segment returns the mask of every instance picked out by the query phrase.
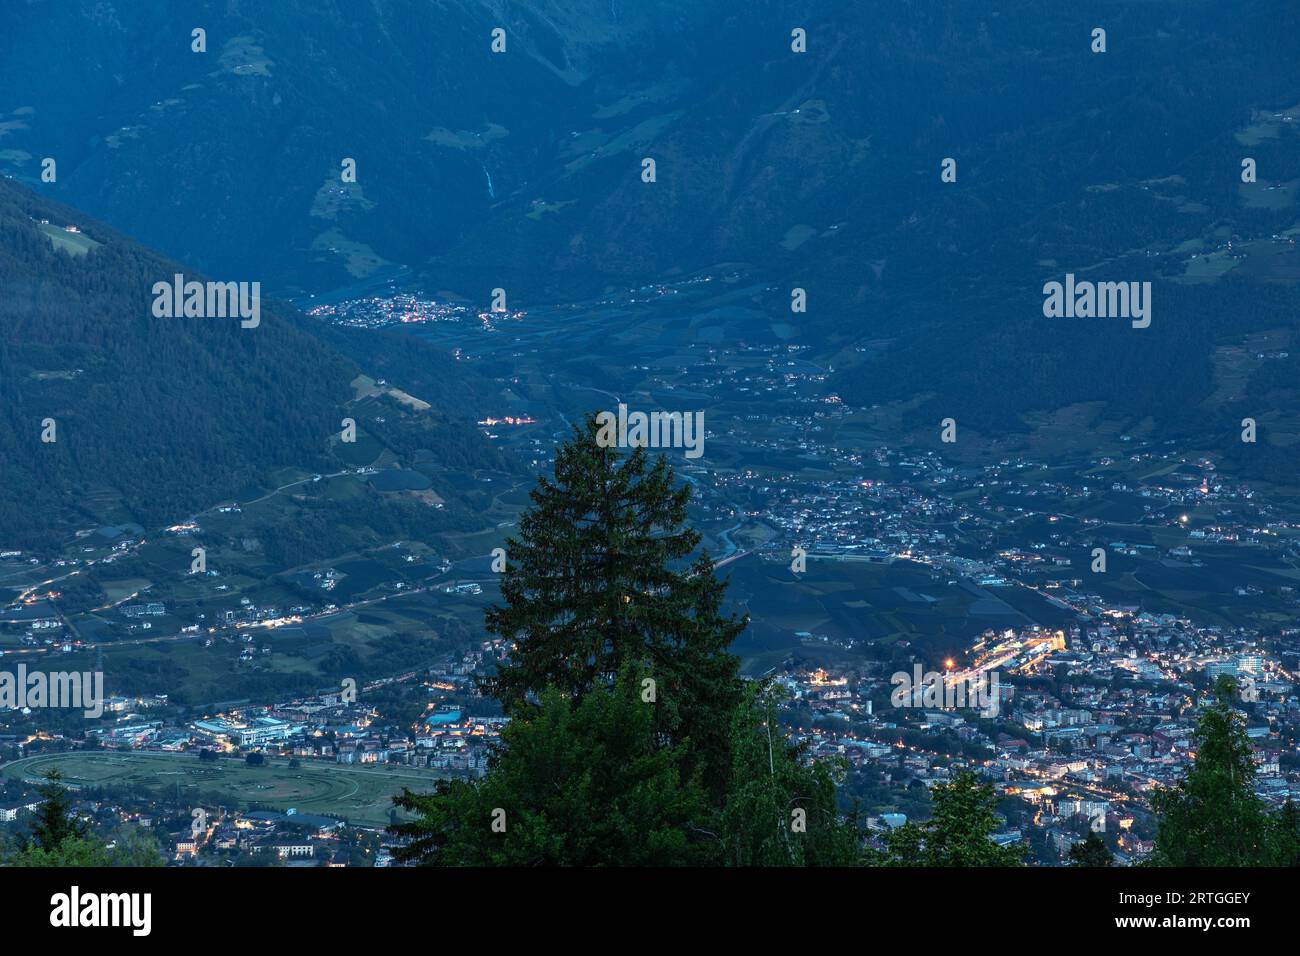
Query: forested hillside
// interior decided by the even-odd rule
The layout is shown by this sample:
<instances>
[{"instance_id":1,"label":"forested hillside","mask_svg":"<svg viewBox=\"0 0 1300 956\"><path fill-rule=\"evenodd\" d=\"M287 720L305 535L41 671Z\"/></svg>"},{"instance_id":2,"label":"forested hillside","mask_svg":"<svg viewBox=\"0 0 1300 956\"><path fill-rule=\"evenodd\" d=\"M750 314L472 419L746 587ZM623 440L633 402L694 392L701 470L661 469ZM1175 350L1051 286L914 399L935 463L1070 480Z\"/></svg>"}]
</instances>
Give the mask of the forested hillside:
<instances>
[{"instance_id":1,"label":"forested hillside","mask_svg":"<svg viewBox=\"0 0 1300 956\"><path fill-rule=\"evenodd\" d=\"M124 512L146 527L182 519L199 505L207 506L266 480L270 471L283 466L320 470L342 466L330 449L360 369L343 354L309 334L292 308L264 303L259 327L242 329L238 319L153 317L151 285L191 272L73 210L50 202L9 181L0 180L0 447L6 479L0 485L0 544L11 546L51 545L79 527L92 527L106 514ZM501 462L472 428L450 419L437 408L389 426L456 464Z\"/></svg>"}]
</instances>

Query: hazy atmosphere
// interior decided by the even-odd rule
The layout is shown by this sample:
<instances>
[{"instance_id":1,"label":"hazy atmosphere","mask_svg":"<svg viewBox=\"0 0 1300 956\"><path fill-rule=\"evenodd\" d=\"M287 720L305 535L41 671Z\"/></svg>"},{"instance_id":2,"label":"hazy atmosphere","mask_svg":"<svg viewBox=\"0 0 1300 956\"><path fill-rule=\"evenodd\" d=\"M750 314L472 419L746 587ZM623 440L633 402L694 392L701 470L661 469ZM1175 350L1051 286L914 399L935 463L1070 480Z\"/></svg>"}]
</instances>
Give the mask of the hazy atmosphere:
<instances>
[{"instance_id":1,"label":"hazy atmosphere","mask_svg":"<svg viewBox=\"0 0 1300 956\"><path fill-rule=\"evenodd\" d=\"M775 868L854 868L857 891L923 920L936 886L956 899L997 866L1016 897L1070 885L1090 928L1240 929L1269 922L1251 873L1300 861L1300 105L1300 13L1284 3L795 0L5 0L0 18L0 864L52 872L32 900L35 923L165 937L187 893L277 892L303 910L329 893L307 873L260 885L265 869L410 869L397 890L360 874L345 892L367 910L428 893L423 867L482 869L528 892L532 867L734 868L779 893ZM123 909L95 893L131 889Z\"/></svg>"}]
</instances>

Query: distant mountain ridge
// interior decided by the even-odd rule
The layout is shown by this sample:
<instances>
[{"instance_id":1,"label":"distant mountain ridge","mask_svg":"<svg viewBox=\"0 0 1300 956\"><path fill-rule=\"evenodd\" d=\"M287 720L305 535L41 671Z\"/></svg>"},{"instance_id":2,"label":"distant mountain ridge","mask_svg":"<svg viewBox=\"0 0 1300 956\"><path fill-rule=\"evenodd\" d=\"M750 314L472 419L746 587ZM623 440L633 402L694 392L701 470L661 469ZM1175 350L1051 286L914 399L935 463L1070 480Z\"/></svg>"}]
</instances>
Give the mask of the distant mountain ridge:
<instances>
[{"instance_id":1,"label":"distant mountain ridge","mask_svg":"<svg viewBox=\"0 0 1300 956\"><path fill-rule=\"evenodd\" d=\"M35 183L42 156L58 158L60 179L46 190L128 230L156 248L211 271L239 275L265 268L286 292L316 291L346 284L395 262L420 267L429 255L449 247L469 223L491 217L496 198L515 195L549 168L574 125L608 102L615 113L636 106L617 103L641 82L625 83L617 73L657 77L669 52L681 63L694 59L710 75L707 22L727 5L715 0L684 5L668 0L538 0L525 4L483 0L399 1L359 8L348 0L228 0L179 5L163 0L100 0L62 4L31 0L9 11L0 49L0 169ZM348 157L357 161L357 183L343 184L340 164ZM491 30L507 30L507 53L491 53ZM205 29L207 52L191 52L191 32ZM64 53L57 71L48 70L48 51L56 42ZM699 40L685 50L676 45L695 33Z\"/></svg>"},{"instance_id":2,"label":"distant mountain ridge","mask_svg":"<svg viewBox=\"0 0 1300 956\"><path fill-rule=\"evenodd\" d=\"M1254 112L1300 105L1294 69L1296 10L1249 4L1231 10L1204 0L1062 9L1022 0L998 3L754 1L740 11L725 2L578 0L393 2L357 12L344 0L175 4L162 0L30 1L14 10L0 46L0 168L35 182L43 155L60 159L59 181L41 188L111 221L177 258L238 277L262 267L284 288L320 290L399 263L423 272L428 287L483 298L497 285L552 302L735 262L782 281L801 277L844 307L907 306L913 279L952 274L960 281L987 254L1033 264L1025 239L1090 264L1122 240L1140 247L1179 222L1268 215L1235 195L1241 132ZM1250 146L1267 181L1286 182L1298 175L1286 138L1264 130ZM1181 176L1182 203L1146 202L1139 216L1129 191L1144 182L1175 198ZM56 40L69 51L57 72L44 68L44 54ZM957 160L957 183L940 184L940 160ZM1216 77L1249 69L1250 83L1226 88ZM207 53L190 52L191 29L206 29ZM1108 30L1107 52L1091 53L1091 30ZM641 160L657 160L657 183L641 182ZM790 50L793 27L806 30L808 53ZM505 29L507 52L491 53L491 30ZM357 161L357 183L340 180L343 159Z\"/></svg>"},{"instance_id":3,"label":"distant mountain ridge","mask_svg":"<svg viewBox=\"0 0 1300 956\"><path fill-rule=\"evenodd\" d=\"M0 169L35 182L41 155L60 156L60 181L37 188L87 208L171 254L233 279L267 276L278 288L319 290L408 267L426 289L483 301L503 287L512 306L571 301L701 273L747 273L768 289L753 302L829 361L837 390L855 406L915 402L918 421L950 414L983 431L1005 432L1064 407L1100 402L1123 428L1178 419L1191 427L1222 411L1223 354L1272 329L1297 352L1290 299L1300 280L1300 73L1300 12L1292 5L1165 1L1074 6L1010 0L991 5L924 0L836 2L621 0L447 0L369 5L362 13L343 0L203 3L181 9L162 0L27 1L0 42ZM1089 279L1156 282L1153 326L1129 331L1041 316L1041 286L1070 272ZM57 72L42 59L56 41L70 52ZM209 52L190 53L190 29L205 26ZM790 289L807 290L808 312L790 313ZM357 159L357 183L341 182L342 159ZM507 52L491 53L491 30L506 30ZM1258 183L1241 182L1243 159L1257 163ZM806 30L807 53L791 50L793 28ZM643 159L656 160L655 182L642 181ZM943 160L955 161L956 182L941 181ZM1106 52L1092 52L1096 28L1106 30Z\"/></svg>"}]
</instances>

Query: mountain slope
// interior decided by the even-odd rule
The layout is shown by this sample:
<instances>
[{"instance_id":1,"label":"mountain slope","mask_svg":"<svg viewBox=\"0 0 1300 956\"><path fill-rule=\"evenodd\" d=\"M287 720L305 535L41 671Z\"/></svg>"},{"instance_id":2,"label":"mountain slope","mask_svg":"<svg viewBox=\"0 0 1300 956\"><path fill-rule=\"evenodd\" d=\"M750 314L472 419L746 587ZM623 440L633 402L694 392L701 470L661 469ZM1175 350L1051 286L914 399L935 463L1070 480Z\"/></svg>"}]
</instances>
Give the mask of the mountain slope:
<instances>
[{"instance_id":1,"label":"mountain slope","mask_svg":"<svg viewBox=\"0 0 1300 956\"><path fill-rule=\"evenodd\" d=\"M1292 301L1300 276L1300 14L1294 6L1174 0L1065 7L1024 0L979 4L925 0L678 2L449 0L371 3L228 0L179 9L163 0L26 1L0 40L0 167L34 183L41 155L61 156L59 182L39 185L224 278L275 280L276 288L317 290L408 271L430 292L451 291L480 302L501 286L514 306L581 300L616 288L702 273L741 272L766 286L753 303L836 370L836 389L854 405L911 403L926 433L946 414L988 432L1022 429L1029 418L1092 401L1128 427L1148 419L1202 428L1207 413L1227 415L1223 350L1249 350L1249 336L1280 331L1277 347L1295 347ZM1043 318L1041 287L1069 272L1093 279L1155 282L1156 316L1149 330ZM57 41L73 50L67 69L48 70L41 52ZM209 53L190 53L189 30L200 23L208 29ZM808 313L791 316L789 289L808 289ZM357 158L358 183L340 183L339 161ZM490 53L490 30L505 27L509 51ZM790 29L807 29L808 52L791 52ZM1258 183L1241 182L1242 159L1257 162ZM657 160L657 182L641 181L642 158ZM940 181L941 161L957 160L957 182ZM1094 28L1107 30L1106 52L1091 52Z\"/></svg>"},{"instance_id":2,"label":"mountain slope","mask_svg":"<svg viewBox=\"0 0 1300 956\"><path fill-rule=\"evenodd\" d=\"M7 478L0 486L0 542L7 546L51 545L74 528L125 515L147 526L182 519L194 508L233 496L285 466L319 470L340 465L330 445L354 395L350 384L361 371L347 358L304 331L292 309L264 304L259 327L242 329L238 318L154 318L152 285L180 273L197 277L112 229L0 179L0 455ZM451 420L435 407L402 427L450 461L466 456L499 465L500 459L468 425ZM53 442L41 441L46 419L54 421ZM94 247L69 253L69 240Z\"/></svg>"},{"instance_id":3,"label":"mountain slope","mask_svg":"<svg viewBox=\"0 0 1300 956\"><path fill-rule=\"evenodd\" d=\"M8 11L0 41L0 169L34 182L43 156L59 159L59 180L44 188L170 254L217 274L274 276L279 290L314 290L355 281L394 264L422 265L430 253L449 247L467 224L488 217L494 201L535 178L584 116L642 83L616 75L657 76L668 54L707 65L705 31L686 26L725 6L718 0L686 5L664 0L630 5L620 0L548 0L523 4L483 0L405 0L357 5L349 0L268 3L252 0L175 4L165 0L99 0L69 4L29 0ZM45 53L54 42L67 52L58 71L50 71ZM491 30L507 29L507 53L491 53ZM191 30L207 30L207 53L191 52ZM357 183L340 181L344 158L357 160ZM700 37L684 50L675 45L695 31Z\"/></svg>"}]
</instances>

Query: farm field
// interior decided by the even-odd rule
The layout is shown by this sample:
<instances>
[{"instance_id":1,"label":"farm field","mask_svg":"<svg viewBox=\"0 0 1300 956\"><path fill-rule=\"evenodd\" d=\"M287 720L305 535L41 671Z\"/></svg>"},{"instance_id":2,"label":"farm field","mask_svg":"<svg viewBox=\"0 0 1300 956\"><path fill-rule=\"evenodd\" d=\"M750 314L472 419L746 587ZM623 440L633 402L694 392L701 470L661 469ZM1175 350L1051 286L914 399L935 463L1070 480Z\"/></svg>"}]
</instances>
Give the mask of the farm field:
<instances>
[{"instance_id":1,"label":"farm field","mask_svg":"<svg viewBox=\"0 0 1300 956\"><path fill-rule=\"evenodd\" d=\"M47 236L56 249L61 249L74 256L84 256L91 250L98 247L102 244L81 233L72 233L63 228L46 223L42 223L39 227L41 232Z\"/></svg>"}]
</instances>

